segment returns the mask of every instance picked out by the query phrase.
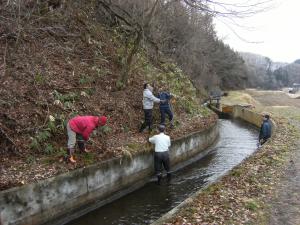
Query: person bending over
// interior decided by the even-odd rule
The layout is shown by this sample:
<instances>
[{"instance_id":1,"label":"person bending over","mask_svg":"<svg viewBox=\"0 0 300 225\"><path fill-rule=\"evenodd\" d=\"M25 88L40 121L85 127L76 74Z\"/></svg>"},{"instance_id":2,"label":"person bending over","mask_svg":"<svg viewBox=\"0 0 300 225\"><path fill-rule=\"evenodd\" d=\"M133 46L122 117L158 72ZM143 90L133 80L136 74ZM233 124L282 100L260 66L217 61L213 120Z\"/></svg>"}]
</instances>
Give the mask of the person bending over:
<instances>
[{"instance_id":1,"label":"person bending over","mask_svg":"<svg viewBox=\"0 0 300 225\"><path fill-rule=\"evenodd\" d=\"M86 149L85 144L85 143L89 138L89 137L93 130L97 128L99 126L103 126L107 123L107 118L104 116L77 116L71 119L70 119L67 125L67 129L68 139L67 148L68 158L71 163L76 163L76 160L75 160L73 155L75 150L76 139L77 139L77 143L80 150L80 151L85 152L90 152Z\"/></svg>"}]
</instances>

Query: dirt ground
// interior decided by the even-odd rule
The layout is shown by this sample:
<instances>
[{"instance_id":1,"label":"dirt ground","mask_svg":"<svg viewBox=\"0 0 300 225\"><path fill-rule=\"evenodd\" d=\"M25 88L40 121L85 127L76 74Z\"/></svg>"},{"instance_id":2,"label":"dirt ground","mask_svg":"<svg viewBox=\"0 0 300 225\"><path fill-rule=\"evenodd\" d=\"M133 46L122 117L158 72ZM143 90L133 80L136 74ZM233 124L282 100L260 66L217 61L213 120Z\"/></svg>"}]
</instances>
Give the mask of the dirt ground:
<instances>
[{"instance_id":1,"label":"dirt ground","mask_svg":"<svg viewBox=\"0 0 300 225\"><path fill-rule=\"evenodd\" d=\"M271 210L270 215L270 219L269 224L276 225L295 225L300 224L300 159L300 141L298 141L298 146L297 151L293 152L290 157L290 160L282 178L278 186L277 192L275 194L273 199L271 199L270 206ZM283 106L287 106L300 108L300 99L291 98L285 93L281 91L253 91L249 90L251 91L247 91L255 100L259 101L262 105L274 107ZM287 115L293 124L296 124L298 129L300 130L300 122L294 117Z\"/></svg>"},{"instance_id":2,"label":"dirt ground","mask_svg":"<svg viewBox=\"0 0 300 225\"><path fill-rule=\"evenodd\" d=\"M262 105L267 106L292 106L299 107L300 109L300 99L291 98L288 94L282 91L264 91L250 90L245 91L252 96L255 100L259 101Z\"/></svg>"},{"instance_id":3,"label":"dirt ground","mask_svg":"<svg viewBox=\"0 0 300 225\"><path fill-rule=\"evenodd\" d=\"M299 150L293 154L290 161L288 166L282 179L275 197L271 203L271 212L269 224L276 225L295 225L300 224L300 192L299 194L300 186L300 152ZM300 141L299 144L300 147Z\"/></svg>"}]
</instances>

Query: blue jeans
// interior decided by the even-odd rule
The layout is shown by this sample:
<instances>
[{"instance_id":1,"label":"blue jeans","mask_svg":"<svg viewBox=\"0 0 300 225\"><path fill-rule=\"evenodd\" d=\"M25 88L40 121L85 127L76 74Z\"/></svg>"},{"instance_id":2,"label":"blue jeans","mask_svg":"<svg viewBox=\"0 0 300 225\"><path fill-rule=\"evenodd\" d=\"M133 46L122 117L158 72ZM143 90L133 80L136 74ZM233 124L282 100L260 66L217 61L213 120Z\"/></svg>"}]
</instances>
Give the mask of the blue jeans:
<instances>
[{"instance_id":1,"label":"blue jeans","mask_svg":"<svg viewBox=\"0 0 300 225\"><path fill-rule=\"evenodd\" d=\"M168 115L170 123L172 124L173 118L173 114L170 108L171 107L168 107L164 108L160 108L161 118L161 123L159 124L165 124L166 114Z\"/></svg>"}]
</instances>

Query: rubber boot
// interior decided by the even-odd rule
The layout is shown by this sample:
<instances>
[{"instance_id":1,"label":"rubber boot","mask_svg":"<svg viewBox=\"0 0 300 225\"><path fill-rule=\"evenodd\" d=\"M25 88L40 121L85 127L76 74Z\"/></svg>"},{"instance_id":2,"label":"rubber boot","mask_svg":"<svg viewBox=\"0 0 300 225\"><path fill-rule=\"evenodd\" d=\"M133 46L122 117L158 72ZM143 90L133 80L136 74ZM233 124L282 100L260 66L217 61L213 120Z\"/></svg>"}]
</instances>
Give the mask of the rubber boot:
<instances>
[{"instance_id":1,"label":"rubber boot","mask_svg":"<svg viewBox=\"0 0 300 225\"><path fill-rule=\"evenodd\" d=\"M171 173L168 172L167 175L167 182L170 182L171 180Z\"/></svg>"},{"instance_id":2,"label":"rubber boot","mask_svg":"<svg viewBox=\"0 0 300 225\"><path fill-rule=\"evenodd\" d=\"M160 174L158 175L157 176L157 184L160 185L161 183L162 175Z\"/></svg>"},{"instance_id":3,"label":"rubber boot","mask_svg":"<svg viewBox=\"0 0 300 225\"><path fill-rule=\"evenodd\" d=\"M72 163L76 163L76 161L73 156L74 150L74 148L68 148L68 161Z\"/></svg>"},{"instance_id":4,"label":"rubber boot","mask_svg":"<svg viewBox=\"0 0 300 225\"><path fill-rule=\"evenodd\" d=\"M73 156L72 154L69 158L69 161L72 163L76 163L76 161Z\"/></svg>"}]
</instances>

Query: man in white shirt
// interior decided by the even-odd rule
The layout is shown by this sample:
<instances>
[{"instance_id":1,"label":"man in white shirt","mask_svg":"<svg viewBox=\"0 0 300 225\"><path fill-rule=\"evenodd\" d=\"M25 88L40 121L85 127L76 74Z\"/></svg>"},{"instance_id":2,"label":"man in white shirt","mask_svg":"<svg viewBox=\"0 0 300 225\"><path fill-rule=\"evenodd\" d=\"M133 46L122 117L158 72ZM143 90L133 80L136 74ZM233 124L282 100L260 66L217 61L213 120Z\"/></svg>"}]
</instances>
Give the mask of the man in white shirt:
<instances>
[{"instance_id":1,"label":"man in white shirt","mask_svg":"<svg viewBox=\"0 0 300 225\"><path fill-rule=\"evenodd\" d=\"M164 133L165 129L165 125L160 125L159 128L159 134L149 138L149 142L153 144L155 144L154 163L155 172L158 180L159 185L162 177L162 166L163 164L164 168L167 172L167 178L169 182L171 178L170 167L169 152L169 148L171 144L170 136L169 136Z\"/></svg>"}]
</instances>

